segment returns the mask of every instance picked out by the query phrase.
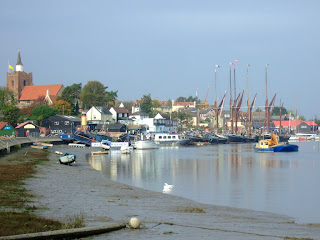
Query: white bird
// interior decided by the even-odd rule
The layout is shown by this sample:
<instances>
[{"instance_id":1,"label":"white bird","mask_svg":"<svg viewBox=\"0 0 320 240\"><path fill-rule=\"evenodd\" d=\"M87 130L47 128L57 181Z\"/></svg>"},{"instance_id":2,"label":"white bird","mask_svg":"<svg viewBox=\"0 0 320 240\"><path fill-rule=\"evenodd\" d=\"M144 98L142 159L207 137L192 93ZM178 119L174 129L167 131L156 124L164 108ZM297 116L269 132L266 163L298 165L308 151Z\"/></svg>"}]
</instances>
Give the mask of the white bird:
<instances>
[{"instance_id":1,"label":"white bird","mask_svg":"<svg viewBox=\"0 0 320 240\"><path fill-rule=\"evenodd\" d=\"M164 183L163 193L164 192L169 192L173 189L174 185L170 185L166 183Z\"/></svg>"}]
</instances>

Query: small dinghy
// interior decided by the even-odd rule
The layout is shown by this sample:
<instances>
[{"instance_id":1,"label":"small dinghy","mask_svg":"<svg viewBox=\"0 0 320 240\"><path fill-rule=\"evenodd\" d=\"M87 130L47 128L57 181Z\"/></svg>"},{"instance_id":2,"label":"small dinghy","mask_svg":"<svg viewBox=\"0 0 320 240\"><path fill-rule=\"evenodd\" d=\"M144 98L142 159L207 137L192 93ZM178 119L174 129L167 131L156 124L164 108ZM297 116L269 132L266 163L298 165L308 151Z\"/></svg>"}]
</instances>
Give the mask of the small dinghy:
<instances>
[{"instance_id":1,"label":"small dinghy","mask_svg":"<svg viewBox=\"0 0 320 240\"><path fill-rule=\"evenodd\" d=\"M62 164L69 165L74 162L76 161L76 155L68 153L65 153L63 156L59 157L59 163Z\"/></svg>"}]
</instances>

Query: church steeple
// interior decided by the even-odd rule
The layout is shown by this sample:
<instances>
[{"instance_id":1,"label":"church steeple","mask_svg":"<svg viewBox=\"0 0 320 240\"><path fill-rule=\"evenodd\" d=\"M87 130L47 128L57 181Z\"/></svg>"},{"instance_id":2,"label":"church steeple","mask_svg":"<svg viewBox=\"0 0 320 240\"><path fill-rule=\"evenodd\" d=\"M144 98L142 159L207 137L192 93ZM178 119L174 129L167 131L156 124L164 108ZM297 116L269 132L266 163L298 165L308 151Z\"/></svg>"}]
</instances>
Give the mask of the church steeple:
<instances>
[{"instance_id":1,"label":"church steeple","mask_svg":"<svg viewBox=\"0 0 320 240\"><path fill-rule=\"evenodd\" d=\"M18 49L18 56L16 66L16 71L20 71L23 72L23 65L21 59L20 53L20 49Z\"/></svg>"}]
</instances>

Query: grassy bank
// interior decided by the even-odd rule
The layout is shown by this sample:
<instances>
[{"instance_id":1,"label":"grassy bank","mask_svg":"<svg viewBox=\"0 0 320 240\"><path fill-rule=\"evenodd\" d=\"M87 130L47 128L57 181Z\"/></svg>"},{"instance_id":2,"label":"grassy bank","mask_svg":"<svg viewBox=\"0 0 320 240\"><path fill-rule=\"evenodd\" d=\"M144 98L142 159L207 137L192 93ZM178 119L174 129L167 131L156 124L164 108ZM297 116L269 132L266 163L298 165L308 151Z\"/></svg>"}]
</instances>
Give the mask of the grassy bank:
<instances>
[{"instance_id":1,"label":"grassy bank","mask_svg":"<svg viewBox=\"0 0 320 240\"><path fill-rule=\"evenodd\" d=\"M28 147L19 150L16 152L6 156L1 156L0 161L0 236L4 236L28 233L56 230L83 226L83 221L81 221L81 217L75 217L67 223L62 223L51 219L47 219L37 216L34 212L37 208L32 203L33 196L25 189L23 181L27 178L32 177L36 172L36 166L39 164L46 164L48 161L49 152L41 150L32 149Z\"/></svg>"}]
</instances>

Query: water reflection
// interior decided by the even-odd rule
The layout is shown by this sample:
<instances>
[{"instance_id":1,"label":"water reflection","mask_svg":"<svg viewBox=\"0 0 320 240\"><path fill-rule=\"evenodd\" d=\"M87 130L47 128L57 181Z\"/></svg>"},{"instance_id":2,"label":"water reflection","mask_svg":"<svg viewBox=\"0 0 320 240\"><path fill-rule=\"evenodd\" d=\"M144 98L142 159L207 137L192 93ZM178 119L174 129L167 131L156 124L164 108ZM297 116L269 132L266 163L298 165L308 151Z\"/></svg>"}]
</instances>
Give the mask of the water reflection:
<instances>
[{"instance_id":1,"label":"water reflection","mask_svg":"<svg viewBox=\"0 0 320 240\"><path fill-rule=\"evenodd\" d=\"M118 151L111 151L109 155L88 157L88 161L92 167L100 171L108 178L131 185L155 191L161 192L165 182L175 185L174 189L169 193L189 198L204 203L237 207L281 213L297 217L303 221L320 222L320 217L316 215L314 210L319 208L320 194L314 191L320 181L320 177L318 173L320 167L318 161L319 153L313 146L301 145L298 153L255 153L252 148L253 144L226 144L224 145L214 145L198 147L164 148L152 150L136 150L129 154L122 154ZM297 210L309 195L310 196L303 212Z\"/></svg>"}]
</instances>

